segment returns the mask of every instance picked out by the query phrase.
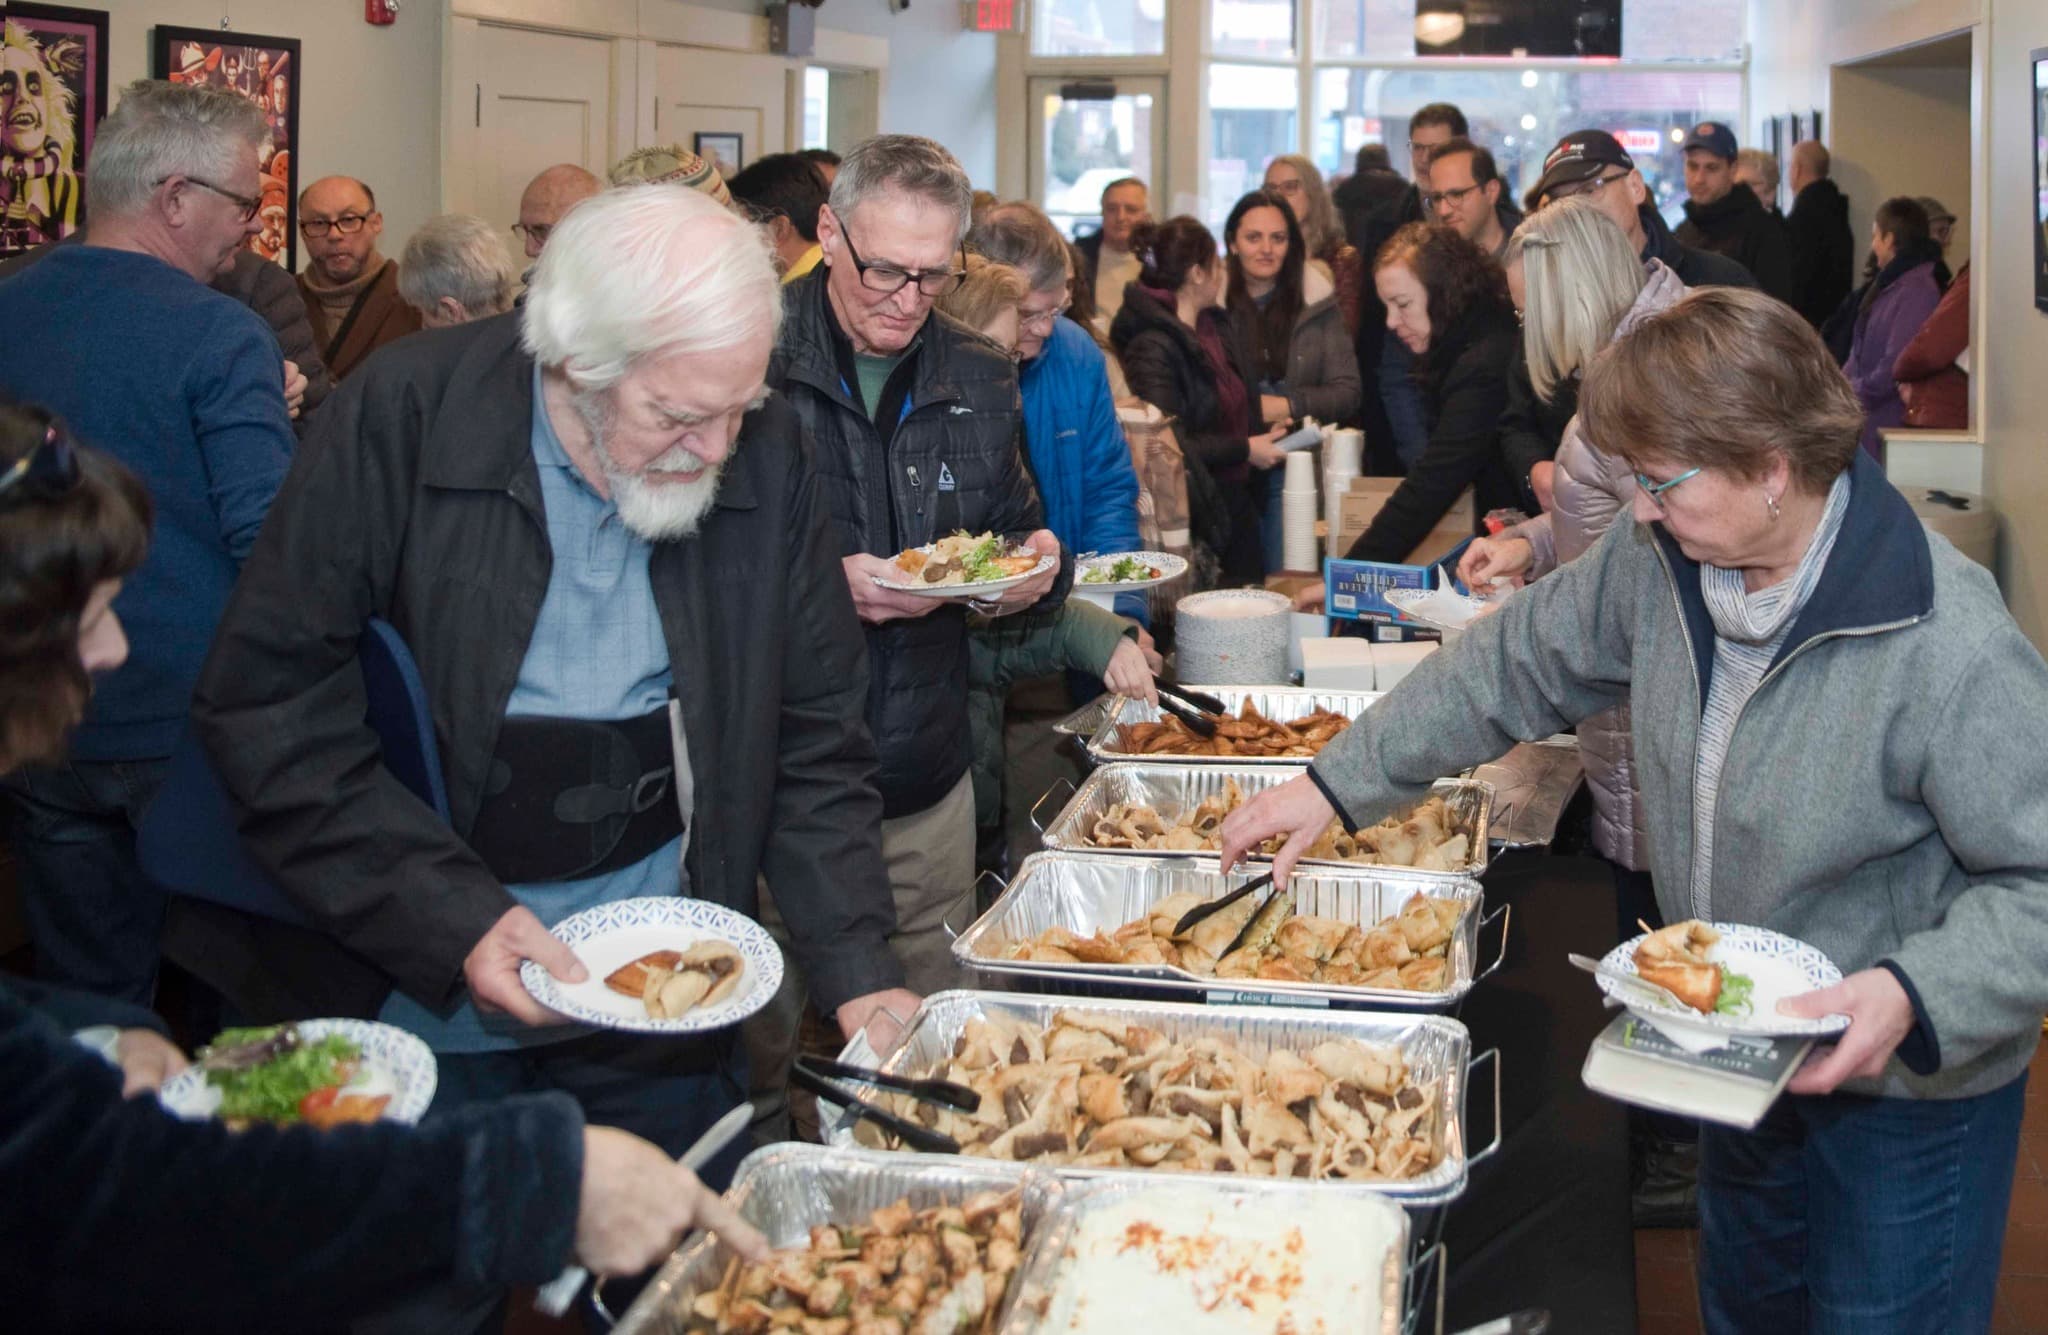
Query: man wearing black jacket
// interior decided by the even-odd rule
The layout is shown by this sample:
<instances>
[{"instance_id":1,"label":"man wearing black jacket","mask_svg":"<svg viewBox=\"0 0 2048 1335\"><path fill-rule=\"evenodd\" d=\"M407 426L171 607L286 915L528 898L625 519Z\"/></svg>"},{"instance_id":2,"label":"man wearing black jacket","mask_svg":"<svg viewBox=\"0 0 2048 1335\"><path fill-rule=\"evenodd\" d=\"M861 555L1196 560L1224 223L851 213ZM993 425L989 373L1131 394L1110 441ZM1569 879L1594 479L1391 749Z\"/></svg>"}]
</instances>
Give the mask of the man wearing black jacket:
<instances>
[{"instance_id":1,"label":"man wearing black jacket","mask_svg":"<svg viewBox=\"0 0 2048 1335\"><path fill-rule=\"evenodd\" d=\"M1794 307L1818 329L1838 310L1854 283L1855 240L1849 222L1849 200L1830 178L1831 162L1827 149L1817 140L1806 140L1794 146L1790 157L1789 178L1795 201L1785 223L1792 251L1795 286Z\"/></svg>"},{"instance_id":2,"label":"man wearing black jacket","mask_svg":"<svg viewBox=\"0 0 2048 1335\"><path fill-rule=\"evenodd\" d=\"M1733 172L1738 149L1735 136L1727 126L1717 122L1701 122L1683 142L1688 199L1684 206L1686 219L1677 230L1677 238L1683 244L1731 258L1744 266L1765 292L1792 305L1797 297L1790 246L1782 223L1770 213L1747 185L1736 182Z\"/></svg>"},{"instance_id":3,"label":"man wearing black jacket","mask_svg":"<svg viewBox=\"0 0 2048 1335\"><path fill-rule=\"evenodd\" d=\"M1591 199L1623 232L1645 263L1655 259L1670 269L1688 286L1757 286L1754 277L1736 261L1680 244L1649 200L1647 187L1629 154L1612 135L1600 130L1584 130L1565 135L1546 158L1544 174L1526 197L1532 211L1562 197L1581 196ZM1522 483L1524 507L1549 508L1551 463L1565 427L1576 410L1576 380L1561 381L1548 403L1536 397L1519 341L1509 370L1507 406L1501 418L1500 447L1509 474Z\"/></svg>"}]
</instances>

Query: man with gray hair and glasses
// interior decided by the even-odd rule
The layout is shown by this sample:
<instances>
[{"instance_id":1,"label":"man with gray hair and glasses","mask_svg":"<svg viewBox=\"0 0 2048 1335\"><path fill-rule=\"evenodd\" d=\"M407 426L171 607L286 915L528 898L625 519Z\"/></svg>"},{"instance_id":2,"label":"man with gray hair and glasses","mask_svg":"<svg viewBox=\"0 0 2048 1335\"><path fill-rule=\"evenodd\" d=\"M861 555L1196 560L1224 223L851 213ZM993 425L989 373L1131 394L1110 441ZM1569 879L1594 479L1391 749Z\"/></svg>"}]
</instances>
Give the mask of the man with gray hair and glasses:
<instances>
[{"instance_id":1,"label":"man with gray hair and glasses","mask_svg":"<svg viewBox=\"0 0 2048 1335\"><path fill-rule=\"evenodd\" d=\"M59 245L0 287L0 396L45 404L74 434L125 463L147 486L157 509L149 554L113 604L135 643L127 663L98 682L66 765L13 774L3 790L40 975L50 981L147 1005L153 993L165 900L136 865L134 830L184 726L194 680L234 584L287 470L295 443L285 402L283 354L263 317L209 287L260 225L258 147L269 130L259 109L231 92L137 81L99 128L89 166L90 232L84 243Z\"/></svg>"},{"instance_id":2,"label":"man with gray hair and glasses","mask_svg":"<svg viewBox=\"0 0 2048 1335\"><path fill-rule=\"evenodd\" d=\"M400 355L377 355L331 399L225 618L195 700L195 724L238 810L246 846L315 930L292 929L255 914L180 902L171 948L251 1015L371 1015L419 1034L438 1055L438 1108L535 1088L566 1091L590 1121L624 1128L677 1155L744 1096L735 1033L626 1033L565 1022L521 983L529 959L574 992L625 961L579 955L549 930L571 914L646 898L692 897L752 915L763 873L781 896L816 1007L851 1036L881 1007L914 1008L886 939L894 924L881 854L862 636L846 592L828 486L790 407L763 384L782 315L777 277L759 230L686 186L646 184L603 192L579 204L550 236L522 311L418 335ZM442 820L386 767L365 718L355 645L369 617L386 619L412 648L436 723L450 816ZM477 1314L460 1304L407 1329L469 1331ZM284 939L297 941L289 973L274 965ZM721 1187L737 1153L704 1174ZM638 995L619 1004L645 1022Z\"/></svg>"},{"instance_id":3,"label":"man with gray hair and glasses","mask_svg":"<svg viewBox=\"0 0 2048 1335\"><path fill-rule=\"evenodd\" d=\"M401 297L418 312L423 328L451 327L510 311L519 278L509 251L498 231L479 217L451 213L430 219L415 231L400 256L398 286Z\"/></svg>"}]
</instances>

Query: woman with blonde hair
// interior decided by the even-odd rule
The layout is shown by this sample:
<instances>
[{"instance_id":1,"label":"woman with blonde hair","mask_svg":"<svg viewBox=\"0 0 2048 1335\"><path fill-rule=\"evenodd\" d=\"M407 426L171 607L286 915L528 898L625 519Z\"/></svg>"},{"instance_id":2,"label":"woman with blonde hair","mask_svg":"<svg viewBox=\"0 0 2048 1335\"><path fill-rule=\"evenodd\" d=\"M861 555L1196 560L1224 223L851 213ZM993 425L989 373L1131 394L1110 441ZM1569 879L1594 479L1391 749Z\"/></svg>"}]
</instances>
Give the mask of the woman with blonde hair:
<instances>
[{"instance_id":1,"label":"woman with blonde hair","mask_svg":"<svg viewBox=\"0 0 2048 1335\"><path fill-rule=\"evenodd\" d=\"M1349 242L1322 175L1310 157L1296 153L1275 157L1267 166L1261 187L1282 197L1293 211L1305 239L1307 264L1332 283L1347 333L1356 335L1364 281L1363 258Z\"/></svg>"},{"instance_id":2,"label":"woman with blonde hair","mask_svg":"<svg viewBox=\"0 0 2048 1335\"><path fill-rule=\"evenodd\" d=\"M1027 277L1017 269L970 252L965 258L965 276L957 287L934 302L940 312L1001 345L1014 359L1020 333L1021 305L1031 290Z\"/></svg>"}]
</instances>

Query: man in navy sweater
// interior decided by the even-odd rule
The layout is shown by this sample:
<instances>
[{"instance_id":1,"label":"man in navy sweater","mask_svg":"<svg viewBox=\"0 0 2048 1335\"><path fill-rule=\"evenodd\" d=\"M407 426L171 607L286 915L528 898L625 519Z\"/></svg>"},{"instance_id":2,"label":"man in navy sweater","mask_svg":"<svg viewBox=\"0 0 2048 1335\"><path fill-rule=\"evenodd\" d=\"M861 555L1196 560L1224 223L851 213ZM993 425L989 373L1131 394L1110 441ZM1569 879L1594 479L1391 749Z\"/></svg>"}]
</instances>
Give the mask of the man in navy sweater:
<instances>
[{"instance_id":1,"label":"man in navy sweater","mask_svg":"<svg viewBox=\"0 0 2048 1335\"><path fill-rule=\"evenodd\" d=\"M93 217L87 244L62 247L0 288L0 394L45 405L77 435L120 459L148 485L158 516L152 549L114 604L137 644L129 662L99 684L65 765L19 772L2 785L40 974L53 982L146 1004L153 990L164 902L135 865L134 826L155 790L188 711L192 686L241 565L287 470L293 443L278 343L261 316L207 286L259 227L257 147L268 130L259 111L230 92L137 81L98 132L88 178Z\"/></svg>"}]
</instances>

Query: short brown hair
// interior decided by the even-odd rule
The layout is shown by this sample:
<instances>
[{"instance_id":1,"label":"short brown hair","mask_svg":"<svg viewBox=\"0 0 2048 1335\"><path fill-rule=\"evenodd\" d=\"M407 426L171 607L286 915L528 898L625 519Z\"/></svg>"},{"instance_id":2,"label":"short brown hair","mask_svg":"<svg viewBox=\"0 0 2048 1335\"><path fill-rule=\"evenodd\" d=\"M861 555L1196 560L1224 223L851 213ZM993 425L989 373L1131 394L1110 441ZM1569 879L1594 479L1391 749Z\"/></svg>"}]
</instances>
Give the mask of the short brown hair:
<instances>
[{"instance_id":1,"label":"short brown hair","mask_svg":"<svg viewBox=\"0 0 2048 1335\"><path fill-rule=\"evenodd\" d=\"M966 275L959 286L935 302L941 311L979 334L1006 308L1018 307L1029 296L1031 288L1024 274L1012 266L995 262L970 251L965 258Z\"/></svg>"},{"instance_id":2,"label":"short brown hair","mask_svg":"<svg viewBox=\"0 0 2048 1335\"><path fill-rule=\"evenodd\" d=\"M1854 392L1817 333L1793 309L1757 290L1716 287L1695 290L1670 309L1650 317L1602 352L1586 375L1579 401L1580 425L1593 446L1633 464L1649 460L1723 470L1749 480L1764 475L1776 454L1787 458L1794 486L1822 495L1854 459L1864 418Z\"/></svg>"},{"instance_id":3,"label":"short brown hair","mask_svg":"<svg viewBox=\"0 0 2048 1335\"><path fill-rule=\"evenodd\" d=\"M81 719L91 686L79 652L80 619L96 587L134 571L146 554L151 512L149 494L136 477L110 457L72 442L63 425L42 409L0 401L0 472L10 468L50 442L69 444L77 463L77 482L56 493L11 492L0 498L0 769L60 759L66 732Z\"/></svg>"},{"instance_id":4,"label":"short brown hair","mask_svg":"<svg viewBox=\"0 0 2048 1335\"><path fill-rule=\"evenodd\" d=\"M1432 350L1444 345L1444 337L1470 315L1488 308L1510 317L1514 309L1504 270L1494 257L1446 223L1413 222L1400 227L1380 250L1374 261L1373 273L1396 263L1408 268L1426 291ZM1431 354L1424 353L1425 365Z\"/></svg>"}]
</instances>

